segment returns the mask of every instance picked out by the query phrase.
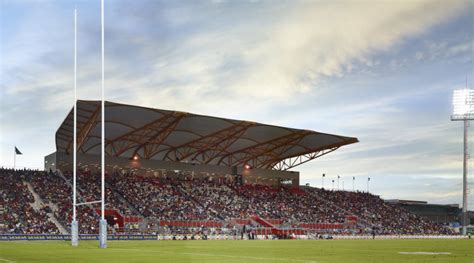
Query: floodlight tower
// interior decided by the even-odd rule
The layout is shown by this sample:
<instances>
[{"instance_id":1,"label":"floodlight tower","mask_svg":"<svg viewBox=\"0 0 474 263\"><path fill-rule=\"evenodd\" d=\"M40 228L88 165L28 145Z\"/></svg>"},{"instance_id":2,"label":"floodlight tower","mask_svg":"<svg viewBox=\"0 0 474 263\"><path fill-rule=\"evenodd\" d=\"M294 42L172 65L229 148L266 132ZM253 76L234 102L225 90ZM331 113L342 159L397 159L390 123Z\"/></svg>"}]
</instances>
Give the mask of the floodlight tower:
<instances>
[{"instance_id":1,"label":"floodlight tower","mask_svg":"<svg viewBox=\"0 0 474 263\"><path fill-rule=\"evenodd\" d=\"M452 121L463 121L464 125L464 133L463 146L464 150L463 157L463 194L462 217L462 234L466 236L467 225L468 221L467 214L467 172L468 148L468 133L469 121L474 119L474 90L468 88L461 90L455 90L453 94L453 103L454 109L451 118Z\"/></svg>"}]
</instances>

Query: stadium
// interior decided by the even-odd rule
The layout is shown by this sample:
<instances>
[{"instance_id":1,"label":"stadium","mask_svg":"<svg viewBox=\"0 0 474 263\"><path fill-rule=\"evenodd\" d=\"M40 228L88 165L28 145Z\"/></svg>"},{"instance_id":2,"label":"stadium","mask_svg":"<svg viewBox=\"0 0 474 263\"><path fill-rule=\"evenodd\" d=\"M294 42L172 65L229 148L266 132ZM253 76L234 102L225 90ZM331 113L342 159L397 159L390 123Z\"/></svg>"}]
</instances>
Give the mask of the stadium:
<instances>
[{"instance_id":1,"label":"stadium","mask_svg":"<svg viewBox=\"0 0 474 263\"><path fill-rule=\"evenodd\" d=\"M418 262L473 262L474 213L469 210L469 122L474 119L474 90L455 82L461 72L473 71L472 37L469 50L456 26L472 20L473 3L461 0L448 6L442 2L347 3L347 12L330 2L244 2L181 3L137 1L135 6L124 0L110 2L110 35L104 33L104 2L100 0L101 99L95 95L98 63L86 64L97 58L97 43L88 42L96 35L98 18L84 12L84 25L78 18L78 7L63 3L49 3L41 7L20 2L1 3L9 12L0 27L13 37L3 40L11 53L0 51L7 59L0 66L2 77L0 128L1 165L0 172L0 262ZM446 113L446 102L439 99L453 95L451 121L464 124L463 140L451 138L460 132L435 118ZM60 9L74 10L72 35L62 35L65 17L57 18ZM73 60L62 59L63 39L74 37ZM46 46L27 48L37 34L43 36L50 33ZM426 39L449 35L458 42L433 44ZM3 160L5 144L13 150L13 167ZM79 10L97 11L98 6L79 3ZM328 21L326 15L331 14L331 28L313 28ZM348 83L360 89L335 89ZM446 70L447 63L456 64L460 69ZM446 73L432 78L433 68ZM78 33L87 37L78 47ZM414 83L427 88L412 91ZM364 187L354 184L361 177ZM43 166L32 168L39 159ZM378 182L369 190L372 178ZM457 147L463 145L462 159ZM376 94L388 93L378 100ZM111 64L105 63L106 52ZM208 20L215 16L217 24ZM372 8L381 14L367 11Z\"/></svg>"},{"instance_id":2,"label":"stadium","mask_svg":"<svg viewBox=\"0 0 474 263\"><path fill-rule=\"evenodd\" d=\"M129 242L135 240L158 240L162 242L212 240L223 242L234 240L277 240L360 239L384 239L393 240L419 238L463 238L445 224L456 219L460 211L455 207L454 218L436 221L407 208L408 201L400 201L405 207L367 192L339 191L299 185L299 173L292 168L359 141L357 138L269 125L248 121L241 121L109 102L105 102L106 157L105 216L108 226L108 239ZM72 186L73 111L71 109L55 134L56 152L44 157L44 171L2 169L3 220L0 237L3 241L28 240L70 240L72 216ZM77 186L79 234L80 243L98 239L101 208L96 200L100 200L100 101L77 101ZM262 260L257 257L224 256L225 260ZM218 261L224 259L203 253L203 257Z\"/></svg>"}]
</instances>

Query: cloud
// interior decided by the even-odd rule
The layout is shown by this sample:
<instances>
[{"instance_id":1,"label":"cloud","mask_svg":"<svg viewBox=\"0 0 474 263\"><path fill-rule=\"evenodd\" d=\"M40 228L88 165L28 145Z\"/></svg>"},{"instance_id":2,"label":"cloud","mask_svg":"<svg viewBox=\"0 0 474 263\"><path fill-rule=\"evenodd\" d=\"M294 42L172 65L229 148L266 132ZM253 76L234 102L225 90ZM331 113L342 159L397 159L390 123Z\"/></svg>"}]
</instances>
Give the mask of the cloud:
<instances>
[{"instance_id":1,"label":"cloud","mask_svg":"<svg viewBox=\"0 0 474 263\"><path fill-rule=\"evenodd\" d=\"M130 7L127 1L111 3L107 26L107 94L152 106L154 102L147 93L161 98L165 105L187 106L192 100L198 107L203 105L206 98L227 100L230 96L238 101L253 98L262 98L268 101L285 101L296 94L319 93L318 85L327 78L339 77L357 68L359 63L371 66L371 56L380 51L387 51L407 38L424 32L434 25L441 23L462 10L467 2L459 1L447 3L443 1L382 1L376 3L361 1L271 3L267 2L243 3L220 2L201 5L189 5L179 4L166 6L162 3L149 1ZM66 89L72 82L69 68L71 47L65 47L64 39L70 37L71 29L64 30L64 22L53 22L57 18L46 15L57 13L58 8L53 6L44 10L34 12L20 28L19 33L6 43L9 49L21 51L6 55L6 62L2 70L12 74L7 79L6 93L14 94L34 89L55 90ZM98 31L93 25L97 22L86 14L92 10L80 10L80 51L79 64L81 95L86 98L97 97L98 73ZM50 99L59 102L64 94L56 91ZM45 28L54 34L41 34L40 28ZM28 58L21 56L18 60L18 54L28 54ZM23 69L28 62L32 69ZM230 11L240 11L237 16ZM60 58L47 61L56 56ZM196 100L197 96L205 99Z\"/></svg>"},{"instance_id":2,"label":"cloud","mask_svg":"<svg viewBox=\"0 0 474 263\"><path fill-rule=\"evenodd\" d=\"M295 95L322 92L317 88L325 79L339 77L358 68L361 62L364 66L374 65L370 57L381 51L388 52L393 47L407 38L419 34L459 13L467 3L460 1L448 3L441 1L411 1L370 3L358 1L336 2L296 2L279 4L264 2L236 4L228 2L211 3L204 5L165 5L152 2L130 8L122 2L112 7L109 24L107 65L108 73L108 94L116 94L115 90L131 94L122 96L135 102L153 106L150 96L143 95L151 92L163 99L165 105L175 105L187 107L194 101L195 108L202 108L206 98L221 99L227 104L230 97L240 102L250 98L262 98L268 101L285 101ZM92 30L86 35L92 37L96 30ZM205 98L196 101L196 97Z\"/></svg>"},{"instance_id":3,"label":"cloud","mask_svg":"<svg viewBox=\"0 0 474 263\"><path fill-rule=\"evenodd\" d=\"M359 1L348 1L343 3L301 2L276 14L280 19L271 25L261 25L261 34L246 34L251 38L245 37L236 39L231 36L240 36L239 32L231 29L218 38L214 32L207 35L199 35L197 39L192 37L184 44L196 51L196 60L202 63L200 68L210 72L223 73L228 83L227 90L237 91L239 95L250 95L256 97L283 99L295 93L314 91L323 78L339 77L354 68L357 63L370 61L370 56L379 51L387 51L396 44L411 36L425 32L431 27L451 17L461 10L465 3L460 1L448 3L440 1L363 2ZM224 66L211 52L225 45L227 55L236 59L239 65L245 65L243 69L231 68L233 75L227 75ZM220 76L213 74L210 78L198 83L220 82ZM229 40L234 40L235 44L229 44ZM192 56L189 61L194 62Z\"/></svg>"},{"instance_id":4,"label":"cloud","mask_svg":"<svg viewBox=\"0 0 474 263\"><path fill-rule=\"evenodd\" d=\"M362 143L344 148L307 165L301 167L303 179L314 180L320 171L365 176L380 174L402 176L406 172L447 177L457 171L458 159L456 130L444 122L449 114L441 102L432 96L447 97L446 91L456 86L451 79L459 76L441 67L443 75L426 68L423 75L413 60L445 59L440 54L465 55L472 40L460 39L446 42L452 35L436 32L437 26L450 23L466 14L469 1L242 1L187 2L133 1L117 0L106 2L106 99L118 102L250 120L357 136ZM1 56L0 123L1 161L8 164L13 142L27 143L28 162L40 167L42 157L54 149L54 133L72 104L72 4L54 1L46 3L14 3L21 8L21 19L2 18L1 29L9 35L2 38ZM100 95L100 55L99 6L95 1L79 2L79 66L78 85L80 99L98 99ZM408 54L404 48L432 33L434 39L423 48ZM403 65L406 71L395 67L389 71L390 60ZM423 121L416 122L414 113L420 114ZM12 13L8 2L5 13ZM426 107L406 105L421 103Z\"/></svg>"}]
</instances>

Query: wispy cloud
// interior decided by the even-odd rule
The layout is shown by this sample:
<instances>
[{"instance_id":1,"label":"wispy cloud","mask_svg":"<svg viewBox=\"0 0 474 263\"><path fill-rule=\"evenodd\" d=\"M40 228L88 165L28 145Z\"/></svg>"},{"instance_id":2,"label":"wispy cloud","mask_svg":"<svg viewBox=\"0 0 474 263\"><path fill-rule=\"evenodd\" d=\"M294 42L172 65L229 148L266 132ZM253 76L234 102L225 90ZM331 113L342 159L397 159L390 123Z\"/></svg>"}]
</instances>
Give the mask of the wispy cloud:
<instances>
[{"instance_id":1,"label":"wispy cloud","mask_svg":"<svg viewBox=\"0 0 474 263\"><path fill-rule=\"evenodd\" d=\"M453 80L465 73L472 60L472 33L464 22L473 16L468 1L249 1L172 2L119 0L106 2L106 99L119 102L265 122L360 137L361 143L340 150L302 167L303 180L316 180L321 172L368 176L384 174L397 177L407 173L448 177L459 170L458 130L449 121L449 106L438 97L449 98L451 90L461 84ZM19 142L27 144L24 165L41 166L42 156L54 150L54 133L72 103L72 4L58 1L26 2L4 2L1 20L1 57L0 124L1 163L9 164L12 144ZM93 1L79 1L79 96L83 99L97 99L100 94L99 4ZM444 62L456 57L459 70L445 68ZM451 26L457 30L440 30L444 26Z\"/></svg>"}]
</instances>

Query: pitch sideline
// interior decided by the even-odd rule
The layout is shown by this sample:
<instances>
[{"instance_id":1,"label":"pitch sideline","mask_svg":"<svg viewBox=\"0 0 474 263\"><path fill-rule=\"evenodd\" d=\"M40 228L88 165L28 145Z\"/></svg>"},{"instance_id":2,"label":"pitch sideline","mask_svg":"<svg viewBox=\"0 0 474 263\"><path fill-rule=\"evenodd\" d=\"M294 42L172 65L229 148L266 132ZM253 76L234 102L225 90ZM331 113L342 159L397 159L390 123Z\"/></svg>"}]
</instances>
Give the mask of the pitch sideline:
<instances>
[{"instance_id":1,"label":"pitch sideline","mask_svg":"<svg viewBox=\"0 0 474 263\"><path fill-rule=\"evenodd\" d=\"M399 254L408 255L451 255L451 252L427 252L419 251L417 252L398 252Z\"/></svg>"}]
</instances>

